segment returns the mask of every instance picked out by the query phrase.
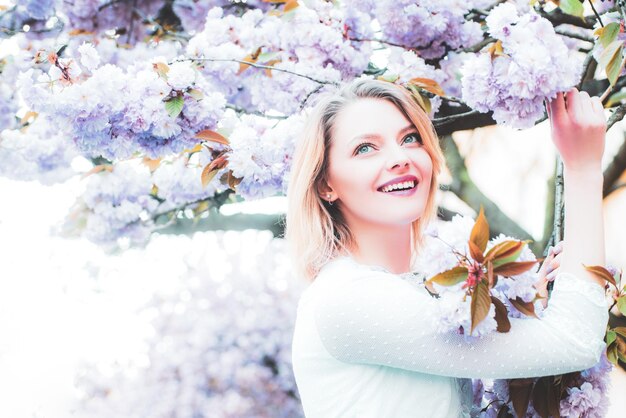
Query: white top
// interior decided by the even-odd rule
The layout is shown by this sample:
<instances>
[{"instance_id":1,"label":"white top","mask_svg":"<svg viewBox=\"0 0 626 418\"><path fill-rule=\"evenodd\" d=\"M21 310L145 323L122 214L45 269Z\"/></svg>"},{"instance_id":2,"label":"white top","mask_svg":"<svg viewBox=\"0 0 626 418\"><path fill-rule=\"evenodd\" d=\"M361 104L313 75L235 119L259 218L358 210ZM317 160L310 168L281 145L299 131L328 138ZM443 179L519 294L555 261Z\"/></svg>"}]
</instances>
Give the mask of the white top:
<instances>
[{"instance_id":1,"label":"white top","mask_svg":"<svg viewBox=\"0 0 626 418\"><path fill-rule=\"evenodd\" d=\"M472 402L471 381L465 378L515 378L561 374L591 367L597 363L605 346L603 339L609 317L601 286L568 273L558 273L549 305L541 319L511 319L511 330L507 333L494 333L469 342L456 333L442 334L435 329L438 301L429 295L423 286L410 281L407 276L392 274L379 267L364 266L347 257L340 257L328 263L304 292L299 301L292 347L293 370L306 418L341 418L469 417Z\"/></svg>"}]
</instances>

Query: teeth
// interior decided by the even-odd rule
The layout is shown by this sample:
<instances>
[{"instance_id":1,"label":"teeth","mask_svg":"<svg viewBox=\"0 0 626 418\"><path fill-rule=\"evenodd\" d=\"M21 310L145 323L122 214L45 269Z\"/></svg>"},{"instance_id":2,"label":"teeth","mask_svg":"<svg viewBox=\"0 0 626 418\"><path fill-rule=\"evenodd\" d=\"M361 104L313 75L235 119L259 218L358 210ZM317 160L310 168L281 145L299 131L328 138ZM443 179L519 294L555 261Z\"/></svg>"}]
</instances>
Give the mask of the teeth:
<instances>
[{"instance_id":1,"label":"teeth","mask_svg":"<svg viewBox=\"0 0 626 418\"><path fill-rule=\"evenodd\" d=\"M398 183L383 187L381 190L384 192L389 192L394 190L403 189L407 189L412 188L416 185L414 181L408 181L404 182Z\"/></svg>"}]
</instances>

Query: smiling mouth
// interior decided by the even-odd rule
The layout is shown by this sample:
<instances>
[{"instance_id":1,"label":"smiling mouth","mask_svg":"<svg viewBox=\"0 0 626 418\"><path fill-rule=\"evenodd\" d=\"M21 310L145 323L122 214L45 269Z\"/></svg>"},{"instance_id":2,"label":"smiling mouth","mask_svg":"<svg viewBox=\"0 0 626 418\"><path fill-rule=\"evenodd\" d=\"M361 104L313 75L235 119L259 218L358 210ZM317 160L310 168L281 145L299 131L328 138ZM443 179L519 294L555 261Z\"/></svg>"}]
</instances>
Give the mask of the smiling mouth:
<instances>
[{"instance_id":1,"label":"smiling mouth","mask_svg":"<svg viewBox=\"0 0 626 418\"><path fill-rule=\"evenodd\" d=\"M409 191L415 189L418 183L419 182L412 180L403 182L397 183L379 188L378 190L385 193L391 193L396 192Z\"/></svg>"}]
</instances>

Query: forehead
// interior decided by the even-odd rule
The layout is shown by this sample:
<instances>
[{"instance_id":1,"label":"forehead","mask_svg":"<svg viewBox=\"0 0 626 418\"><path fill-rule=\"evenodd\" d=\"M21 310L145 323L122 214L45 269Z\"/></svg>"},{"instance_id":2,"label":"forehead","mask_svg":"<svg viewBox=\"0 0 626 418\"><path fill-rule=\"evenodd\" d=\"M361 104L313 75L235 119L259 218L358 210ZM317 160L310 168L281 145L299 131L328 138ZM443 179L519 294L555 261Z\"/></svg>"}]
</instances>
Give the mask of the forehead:
<instances>
[{"instance_id":1,"label":"forehead","mask_svg":"<svg viewBox=\"0 0 626 418\"><path fill-rule=\"evenodd\" d=\"M346 144L356 136L373 134L383 136L395 137L401 129L411 124L410 120L392 103L388 100L373 98L361 98L347 105L338 113L333 127L332 140L333 144Z\"/></svg>"}]
</instances>

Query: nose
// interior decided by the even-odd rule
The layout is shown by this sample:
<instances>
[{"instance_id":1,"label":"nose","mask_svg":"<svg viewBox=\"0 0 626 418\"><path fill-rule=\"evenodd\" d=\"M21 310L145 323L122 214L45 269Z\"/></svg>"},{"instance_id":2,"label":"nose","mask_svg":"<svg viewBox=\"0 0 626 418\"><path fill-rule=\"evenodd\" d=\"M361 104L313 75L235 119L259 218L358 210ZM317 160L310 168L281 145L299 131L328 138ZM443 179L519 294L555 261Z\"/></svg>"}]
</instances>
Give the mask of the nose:
<instances>
[{"instance_id":1,"label":"nose","mask_svg":"<svg viewBox=\"0 0 626 418\"><path fill-rule=\"evenodd\" d=\"M401 170L409 167L409 158L405 150L400 146L395 146L389 151L390 153L388 160L388 168L391 170Z\"/></svg>"}]
</instances>

